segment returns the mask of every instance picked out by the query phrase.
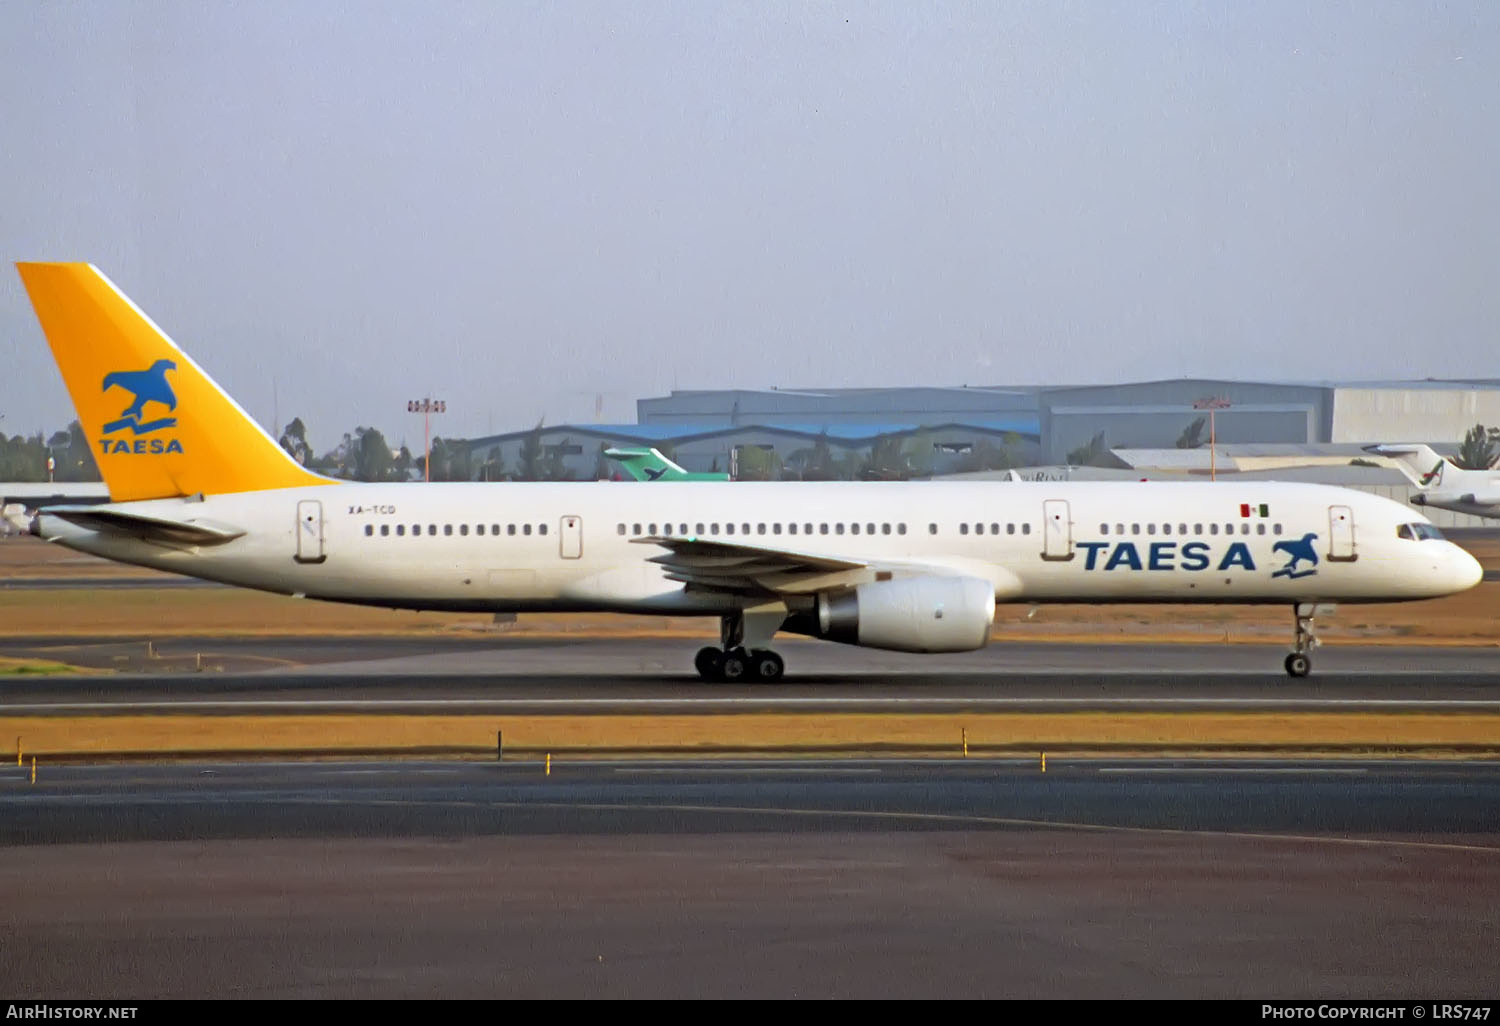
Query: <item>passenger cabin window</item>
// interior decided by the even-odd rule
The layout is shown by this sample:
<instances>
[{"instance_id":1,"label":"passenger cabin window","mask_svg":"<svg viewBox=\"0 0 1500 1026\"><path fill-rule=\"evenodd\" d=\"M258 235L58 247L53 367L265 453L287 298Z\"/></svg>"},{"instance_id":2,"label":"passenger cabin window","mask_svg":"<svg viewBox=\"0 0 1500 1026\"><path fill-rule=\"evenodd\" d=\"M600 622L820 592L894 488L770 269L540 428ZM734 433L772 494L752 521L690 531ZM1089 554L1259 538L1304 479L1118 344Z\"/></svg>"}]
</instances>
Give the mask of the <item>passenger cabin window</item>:
<instances>
[{"instance_id":1,"label":"passenger cabin window","mask_svg":"<svg viewBox=\"0 0 1500 1026\"><path fill-rule=\"evenodd\" d=\"M460 524L459 527L459 534L462 536L467 536L469 533L469 526L466 524Z\"/></svg>"},{"instance_id":2,"label":"passenger cabin window","mask_svg":"<svg viewBox=\"0 0 1500 1026\"><path fill-rule=\"evenodd\" d=\"M405 525L399 523L396 527L396 534L399 536L405 536Z\"/></svg>"},{"instance_id":3,"label":"passenger cabin window","mask_svg":"<svg viewBox=\"0 0 1500 1026\"><path fill-rule=\"evenodd\" d=\"M367 523L364 528L364 532L366 536L373 536L374 530L373 525Z\"/></svg>"},{"instance_id":4,"label":"passenger cabin window","mask_svg":"<svg viewBox=\"0 0 1500 1026\"><path fill-rule=\"evenodd\" d=\"M453 533L453 524L444 524L443 527L443 532L445 536L451 536Z\"/></svg>"},{"instance_id":5,"label":"passenger cabin window","mask_svg":"<svg viewBox=\"0 0 1500 1026\"><path fill-rule=\"evenodd\" d=\"M929 533L932 535L936 535L938 532L938 525L935 523L929 523Z\"/></svg>"},{"instance_id":6,"label":"passenger cabin window","mask_svg":"<svg viewBox=\"0 0 1500 1026\"><path fill-rule=\"evenodd\" d=\"M522 531L523 535L530 536L532 532L532 525L526 524L522 526Z\"/></svg>"},{"instance_id":7,"label":"passenger cabin window","mask_svg":"<svg viewBox=\"0 0 1500 1026\"><path fill-rule=\"evenodd\" d=\"M968 523L960 523L959 528L959 533L962 535L968 535Z\"/></svg>"},{"instance_id":8,"label":"passenger cabin window","mask_svg":"<svg viewBox=\"0 0 1500 1026\"><path fill-rule=\"evenodd\" d=\"M622 523L617 524L617 534L623 537L626 533L626 525Z\"/></svg>"},{"instance_id":9,"label":"passenger cabin window","mask_svg":"<svg viewBox=\"0 0 1500 1026\"><path fill-rule=\"evenodd\" d=\"M538 533L541 535L546 535L548 532L548 527L545 523L538 526Z\"/></svg>"},{"instance_id":10,"label":"passenger cabin window","mask_svg":"<svg viewBox=\"0 0 1500 1026\"><path fill-rule=\"evenodd\" d=\"M389 529L389 525L383 524L380 527L380 532L381 536L388 536L390 532Z\"/></svg>"},{"instance_id":11,"label":"passenger cabin window","mask_svg":"<svg viewBox=\"0 0 1500 1026\"><path fill-rule=\"evenodd\" d=\"M903 523L897 523L897 535L906 535L906 526L903 521Z\"/></svg>"},{"instance_id":12,"label":"passenger cabin window","mask_svg":"<svg viewBox=\"0 0 1500 1026\"><path fill-rule=\"evenodd\" d=\"M1029 535L1031 526L1029 523L1022 523L1022 535Z\"/></svg>"}]
</instances>

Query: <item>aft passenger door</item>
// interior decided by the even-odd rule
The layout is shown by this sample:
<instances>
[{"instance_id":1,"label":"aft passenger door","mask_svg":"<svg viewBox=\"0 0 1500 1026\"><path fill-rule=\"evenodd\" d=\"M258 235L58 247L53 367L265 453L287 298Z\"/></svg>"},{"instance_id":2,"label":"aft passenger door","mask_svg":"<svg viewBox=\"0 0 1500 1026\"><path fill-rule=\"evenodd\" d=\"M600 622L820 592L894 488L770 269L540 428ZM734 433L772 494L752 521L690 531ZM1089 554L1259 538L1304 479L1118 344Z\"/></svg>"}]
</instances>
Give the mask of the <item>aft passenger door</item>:
<instances>
[{"instance_id":1,"label":"aft passenger door","mask_svg":"<svg viewBox=\"0 0 1500 1026\"><path fill-rule=\"evenodd\" d=\"M324 551L324 535L321 502L316 500L304 500L297 503L296 546L295 562L304 563L322 563L326 558Z\"/></svg>"},{"instance_id":2,"label":"aft passenger door","mask_svg":"<svg viewBox=\"0 0 1500 1026\"><path fill-rule=\"evenodd\" d=\"M559 540L560 544L560 556L564 559L580 559L582 552L582 527L581 518L577 516L563 516L560 520Z\"/></svg>"},{"instance_id":3,"label":"aft passenger door","mask_svg":"<svg viewBox=\"0 0 1500 1026\"><path fill-rule=\"evenodd\" d=\"M1043 527L1044 543L1043 560L1067 561L1073 558L1073 549L1069 503L1065 500L1044 500L1044 523Z\"/></svg>"},{"instance_id":4,"label":"aft passenger door","mask_svg":"<svg viewBox=\"0 0 1500 1026\"><path fill-rule=\"evenodd\" d=\"M1346 506L1330 506L1329 511L1330 547L1328 557L1330 561L1354 562L1357 558L1354 525L1351 508Z\"/></svg>"}]
</instances>

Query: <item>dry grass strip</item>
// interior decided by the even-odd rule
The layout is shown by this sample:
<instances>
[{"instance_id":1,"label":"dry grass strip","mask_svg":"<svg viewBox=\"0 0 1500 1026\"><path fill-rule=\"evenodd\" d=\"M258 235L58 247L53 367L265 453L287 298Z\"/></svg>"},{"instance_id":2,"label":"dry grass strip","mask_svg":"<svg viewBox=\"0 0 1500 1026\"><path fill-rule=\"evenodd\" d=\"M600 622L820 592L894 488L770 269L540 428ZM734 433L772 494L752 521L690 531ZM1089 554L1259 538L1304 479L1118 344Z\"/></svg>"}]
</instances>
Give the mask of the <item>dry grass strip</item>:
<instances>
[{"instance_id":1,"label":"dry grass strip","mask_svg":"<svg viewBox=\"0 0 1500 1026\"><path fill-rule=\"evenodd\" d=\"M891 747L958 751L965 730L971 749L1032 750L1087 747L1165 749L1365 748L1383 750L1409 748L1500 749L1500 714L1194 712L925 714L906 716L870 714L553 715L541 716L439 715L96 715L0 717L0 737L8 746L19 736L23 752L41 757L98 753L175 755L226 751L280 753L418 749L493 750L497 731L503 731L506 748L536 751L641 751L845 749Z\"/></svg>"}]
</instances>

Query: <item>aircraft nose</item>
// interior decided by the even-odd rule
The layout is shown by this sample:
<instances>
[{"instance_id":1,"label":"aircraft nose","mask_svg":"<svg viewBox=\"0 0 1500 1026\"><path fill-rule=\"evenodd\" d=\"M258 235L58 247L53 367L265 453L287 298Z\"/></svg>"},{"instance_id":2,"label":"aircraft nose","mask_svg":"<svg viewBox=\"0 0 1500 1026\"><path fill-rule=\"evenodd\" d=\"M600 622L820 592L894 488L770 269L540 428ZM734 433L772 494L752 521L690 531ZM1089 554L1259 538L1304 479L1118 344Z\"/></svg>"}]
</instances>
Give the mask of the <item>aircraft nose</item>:
<instances>
[{"instance_id":1,"label":"aircraft nose","mask_svg":"<svg viewBox=\"0 0 1500 1026\"><path fill-rule=\"evenodd\" d=\"M1452 590L1456 592L1472 588L1483 580L1483 569L1479 562L1468 552L1456 545L1449 543L1451 550L1448 567Z\"/></svg>"}]
</instances>

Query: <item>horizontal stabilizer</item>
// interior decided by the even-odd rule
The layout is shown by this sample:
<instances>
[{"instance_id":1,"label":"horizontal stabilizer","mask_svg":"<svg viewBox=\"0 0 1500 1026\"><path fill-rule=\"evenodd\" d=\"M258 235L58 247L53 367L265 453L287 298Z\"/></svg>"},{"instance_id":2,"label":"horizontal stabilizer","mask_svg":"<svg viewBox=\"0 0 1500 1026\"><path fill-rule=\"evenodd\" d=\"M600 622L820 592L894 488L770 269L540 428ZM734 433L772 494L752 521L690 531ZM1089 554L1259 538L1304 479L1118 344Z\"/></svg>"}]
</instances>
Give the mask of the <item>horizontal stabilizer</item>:
<instances>
[{"instance_id":1,"label":"horizontal stabilizer","mask_svg":"<svg viewBox=\"0 0 1500 1026\"><path fill-rule=\"evenodd\" d=\"M168 517L150 515L106 505L98 506L62 506L48 507L39 511L42 515L53 516L89 530L123 533L149 540L183 544L212 545L222 544L246 534L242 528L207 519L178 520Z\"/></svg>"}]
</instances>

